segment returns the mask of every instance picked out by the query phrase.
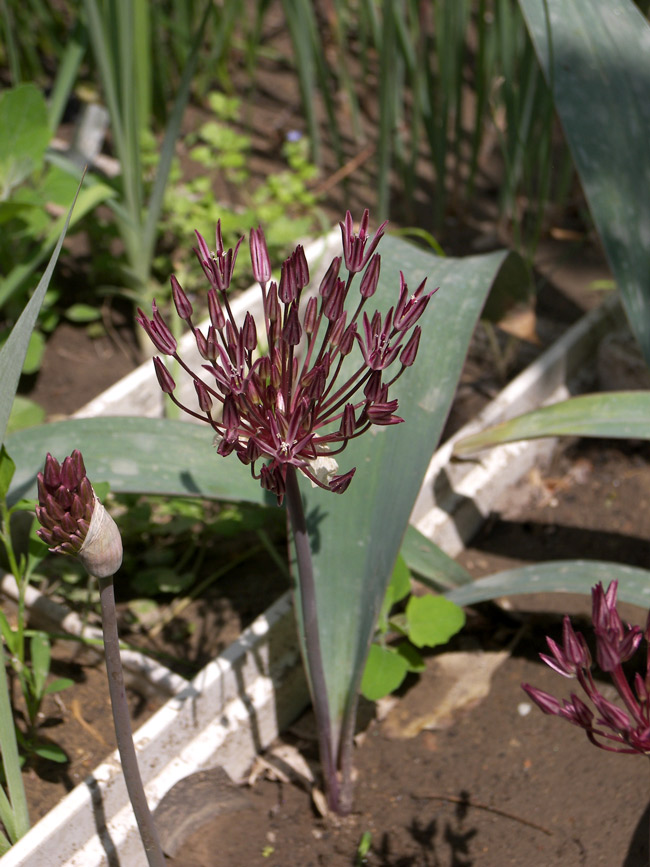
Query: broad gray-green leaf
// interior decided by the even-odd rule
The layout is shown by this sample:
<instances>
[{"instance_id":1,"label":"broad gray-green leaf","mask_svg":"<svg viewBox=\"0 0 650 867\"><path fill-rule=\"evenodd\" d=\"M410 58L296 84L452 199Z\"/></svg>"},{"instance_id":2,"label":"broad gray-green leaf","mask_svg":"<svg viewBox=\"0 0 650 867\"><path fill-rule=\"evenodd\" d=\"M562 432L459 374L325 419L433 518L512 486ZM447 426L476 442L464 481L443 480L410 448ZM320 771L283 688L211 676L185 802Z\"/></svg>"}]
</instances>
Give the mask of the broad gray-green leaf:
<instances>
[{"instance_id":1,"label":"broad gray-green leaf","mask_svg":"<svg viewBox=\"0 0 650 867\"><path fill-rule=\"evenodd\" d=\"M472 576L459 564L413 526L409 524L404 537L400 553L410 570L415 573L422 582L440 592L473 581Z\"/></svg>"},{"instance_id":2,"label":"broad gray-green leaf","mask_svg":"<svg viewBox=\"0 0 650 867\"><path fill-rule=\"evenodd\" d=\"M604 561L569 560L565 561L554 561L502 571L446 593L446 598L462 606L470 605L504 596L537 593L564 592L590 594L591 588L600 581L605 588L613 580L618 580L618 600L646 608L650 607L650 570Z\"/></svg>"},{"instance_id":3,"label":"broad gray-green leaf","mask_svg":"<svg viewBox=\"0 0 650 867\"><path fill-rule=\"evenodd\" d=\"M44 297L50 282L71 217L77 198L76 196L59 235L58 240L47 267L32 296L20 316L7 340L0 351L0 442L4 441L7 425L27 351L30 338Z\"/></svg>"},{"instance_id":4,"label":"broad gray-green leaf","mask_svg":"<svg viewBox=\"0 0 650 867\"><path fill-rule=\"evenodd\" d=\"M413 289L426 276L430 288L440 287L422 318L422 338L416 362L391 389L390 396L399 398L399 413L406 423L384 428L376 427L351 443L338 460L341 473L356 465L356 476L342 497L302 484L313 555L321 647L325 665L334 741L338 742L342 720L353 711L368 650L387 585L426 469L438 442L455 392L470 339L488 292L499 276L509 254L502 252L462 259L440 258L396 238L386 237L381 244L382 265L380 285L372 300L385 312L397 297L400 269ZM516 279L526 280L523 264ZM515 279L515 270L508 268L508 278Z\"/></svg>"},{"instance_id":5,"label":"broad gray-green leaf","mask_svg":"<svg viewBox=\"0 0 650 867\"><path fill-rule=\"evenodd\" d=\"M629 391L581 395L522 415L460 440L454 445L454 453L460 456L485 448L515 441L555 436L569 436L650 439L650 391Z\"/></svg>"},{"instance_id":6,"label":"broad gray-green leaf","mask_svg":"<svg viewBox=\"0 0 650 867\"><path fill-rule=\"evenodd\" d=\"M650 203L650 98L650 25L631 0L519 0L539 60L554 97L556 108L595 223L601 237L609 263L621 292L629 322L650 364Z\"/></svg>"},{"instance_id":7,"label":"broad gray-green leaf","mask_svg":"<svg viewBox=\"0 0 650 867\"><path fill-rule=\"evenodd\" d=\"M36 473L41 471L48 451L61 460L76 448L81 449L90 481L108 481L113 492L198 496L238 501L243 500L262 504L275 502L251 476L249 468L241 464L234 455L225 459L216 454L208 426L166 419L108 417L70 420L28 429L7 438L7 449L17 466L8 497L10 504L24 497L36 497Z\"/></svg>"}]
</instances>

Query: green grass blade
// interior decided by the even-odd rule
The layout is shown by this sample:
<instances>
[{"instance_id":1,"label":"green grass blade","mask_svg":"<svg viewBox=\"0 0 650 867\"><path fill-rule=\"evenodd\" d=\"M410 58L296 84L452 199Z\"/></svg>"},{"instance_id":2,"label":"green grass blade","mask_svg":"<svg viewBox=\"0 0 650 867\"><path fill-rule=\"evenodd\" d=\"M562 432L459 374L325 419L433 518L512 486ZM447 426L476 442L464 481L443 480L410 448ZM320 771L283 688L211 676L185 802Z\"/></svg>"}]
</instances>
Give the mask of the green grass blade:
<instances>
[{"instance_id":1,"label":"green grass blade","mask_svg":"<svg viewBox=\"0 0 650 867\"><path fill-rule=\"evenodd\" d=\"M79 194L81 183L59 236L58 241L45 271L34 292L0 351L0 442L4 441L7 425L27 351L30 337L35 325L38 314L53 273Z\"/></svg>"},{"instance_id":2,"label":"green grass blade","mask_svg":"<svg viewBox=\"0 0 650 867\"><path fill-rule=\"evenodd\" d=\"M52 92L49 100L48 119L50 129L53 135L58 128L78 75L79 69L87 49L87 31L79 21L69 38L61 61L58 68Z\"/></svg>"},{"instance_id":3,"label":"green grass blade","mask_svg":"<svg viewBox=\"0 0 650 867\"><path fill-rule=\"evenodd\" d=\"M557 436L569 436L646 439L650 439L650 391L630 391L582 395L530 412L518 417L501 423L457 442L454 447L454 453L458 456L467 455L480 449L515 441Z\"/></svg>"},{"instance_id":4,"label":"green grass blade","mask_svg":"<svg viewBox=\"0 0 650 867\"><path fill-rule=\"evenodd\" d=\"M56 245L60 237L64 227L73 226L98 205L114 196L114 192L109 186L98 183L81 190L77 195L74 214L59 218L53 225L35 253L30 258L13 268L5 278L0 281L0 308L17 291L43 261Z\"/></svg>"},{"instance_id":5,"label":"green grass blade","mask_svg":"<svg viewBox=\"0 0 650 867\"><path fill-rule=\"evenodd\" d=\"M21 837L29 830L29 816L25 792L22 779L14 722L9 693L4 648L0 641L0 748L12 815L5 827L12 838L12 842Z\"/></svg>"},{"instance_id":6,"label":"green grass blade","mask_svg":"<svg viewBox=\"0 0 650 867\"><path fill-rule=\"evenodd\" d=\"M193 77L201 47L204 30L212 9L212 3L207 3L199 26L194 38L188 60L185 67L176 98L166 129L152 190L149 198L140 254L146 265L146 276L148 277L153 257L159 219L176 143L179 134L184 112L188 101Z\"/></svg>"},{"instance_id":7,"label":"green grass blade","mask_svg":"<svg viewBox=\"0 0 650 867\"><path fill-rule=\"evenodd\" d=\"M447 590L473 581L472 577L463 567L445 553L436 545L410 524L406 531L400 552L410 571L416 573L420 581L439 591Z\"/></svg>"},{"instance_id":8,"label":"green grass blade","mask_svg":"<svg viewBox=\"0 0 650 867\"><path fill-rule=\"evenodd\" d=\"M650 607L650 570L604 561L570 560L566 561L553 561L507 570L478 580L446 593L445 597L461 606L471 605L505 596L538 593L564 592L590 594L592 587L600 581L605 588L613 580L619 580L618 600L646 608Z\"/></svg>"},{"instance_id":9,"label":"green grass blade","mask_svg":"<svg viewBox=\"0 0 650 867\"><path fill-rule=\"evenodd\" d=\"M621 292L629 322L650 364L650 199L647 194L650 183L650 50L650 25L631 0L571 0L519 0L540 63L553 94L557 110L594 220L602 240L609 263Z\"/></svg>"}]
</instances>

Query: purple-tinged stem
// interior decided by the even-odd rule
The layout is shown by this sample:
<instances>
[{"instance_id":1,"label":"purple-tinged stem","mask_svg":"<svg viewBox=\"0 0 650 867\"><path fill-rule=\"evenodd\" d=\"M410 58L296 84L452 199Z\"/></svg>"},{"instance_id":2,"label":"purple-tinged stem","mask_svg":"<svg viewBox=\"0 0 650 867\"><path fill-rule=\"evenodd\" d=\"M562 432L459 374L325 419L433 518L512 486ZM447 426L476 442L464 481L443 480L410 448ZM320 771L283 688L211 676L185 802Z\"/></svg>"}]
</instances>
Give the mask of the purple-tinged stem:
<instances>
[{"instance_id":1,"label":"purple-tinged stem","mask_svg":"<svg viewBox=\"0 0 650 867\"><path fill-rule=\"evenodd\" d=\"M328 805L333 812L340 813L341 809L336 762L332 740L332 729L318 626L315 586L311 553L303 505L295 468L289 464L286 470L286 491L287 505L297 556L303 626L305 638L306 660L316 721L321 761Z\"/></svg>"},{"instance_id":2,"label":"purple-tinged stem","mask_svg":"<svg viewBox=\"0 0 650 867\"><path fill-rule=\"evenodd\" d=\"M98 579L100 591L105 658L116 739L126 785L146 854L149 867L165 867L166 861L146 798L139 770L132 732L121 663L113 582L113 576Z\"/></svg>"}]
</instances>

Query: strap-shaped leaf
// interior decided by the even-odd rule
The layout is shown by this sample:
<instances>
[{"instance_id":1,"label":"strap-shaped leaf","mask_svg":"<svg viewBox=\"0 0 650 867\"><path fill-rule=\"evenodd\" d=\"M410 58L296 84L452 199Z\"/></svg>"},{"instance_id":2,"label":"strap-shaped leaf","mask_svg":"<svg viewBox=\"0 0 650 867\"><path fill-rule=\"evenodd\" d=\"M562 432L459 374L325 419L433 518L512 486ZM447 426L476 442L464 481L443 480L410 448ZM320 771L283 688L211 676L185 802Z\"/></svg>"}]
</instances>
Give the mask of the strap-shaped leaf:
<instances>
[{"instance_id":1,"label":"strap-shaped leaf","mask_svg":"<svg viewBox=\"0 0 650 867\"><path fill-rule=\"evenodd\" d=\"M447 592L444 596L459 605L471 605L505 596L536 593L565 592L591 594L591 588L599 582L606 588L611 581L618 580L618 600L646 608L650 607L650 570L604 561L570 560L566 561L552 561L503 571Z\"/></svg>"},{"instance_id":2,"label":"strap-shaped leaf","mask_svg":"<svg viewBox=\"0 0 650 867\"><path fill-rule=\"evenodd\" d=\"M338 741L343 718L350 719L376 621L417 493L442 431L457 386L470 339L488 293L503 271L509 279L526 280L524 269L503 268L509 254L501 252L461 259L440 258L389 236L381 242L382 267L380 285L372 300L385 312L396 300L400 269L414 289L425 276L431 289L440 286L421 321L423 331L418 358L391 390L390 396L399 398L399 413L406 423L373 430L351 443L338 460L342 473L355 465L358 470L348 490L341 497L302 485L313 552L321 648L325 664L334 737Z\"/></svg>"},{"instance_id":3,"label":"strap-shaped leaf","mask_svg":"<svg viewBox=\"0 0 650 867\"><path fill-rule=\"evenodd\" d=\"M30 337L57 261L79 192L78 190L60 234L58 241L46 269L33 294L20 316L7 340L0 351L0 443L4 441L8 420L26 355Z\"/></svg>"},{"instance_id":4,"label":"strap-shaped leaf","mask_svg":"<svg viewBox=\"0 0 650 867\"><path fill-rule=\"evenodd\" d=\"M34 497L36 473L41 471L48 451L60 460L76 448L81 449L90 481L108 481L113 492L195 496L260 503L275 503L275 498L269 496L251 476L249 468L242 465L234 455L227 459L216 455L209 426L166 419L108 417L102 418L75 419L23 430L7 438L7 449L17 466L9 496L11 504L22 497Z\"/></svg>"},{"instance_id":5,"label":"strap-shaped leaf","mask_svg":"<svg viewBox=\"0 0 650 867\"><path fill-rule=\"evenodd\" d=\"M465 455L480 449L515 441L555 436L569 436L650 439L650 391L629 391L581 395L522 415L491 427L457 442L454 447L454 454Z\"/></svg>"},{"instance_id":6,"label":"strap-shaped leaf","mask_svg":"<svg viewBox=\"0 0 650 867\"><path fill-rule=\"evenodd\" d=\"M650 208L650 99L650 25L631 0L519 0L540 63L552 91L557 111L595 223L622 296L630 324L642 348L646 360L650 363Z\"/></svg>"}]
</instances>

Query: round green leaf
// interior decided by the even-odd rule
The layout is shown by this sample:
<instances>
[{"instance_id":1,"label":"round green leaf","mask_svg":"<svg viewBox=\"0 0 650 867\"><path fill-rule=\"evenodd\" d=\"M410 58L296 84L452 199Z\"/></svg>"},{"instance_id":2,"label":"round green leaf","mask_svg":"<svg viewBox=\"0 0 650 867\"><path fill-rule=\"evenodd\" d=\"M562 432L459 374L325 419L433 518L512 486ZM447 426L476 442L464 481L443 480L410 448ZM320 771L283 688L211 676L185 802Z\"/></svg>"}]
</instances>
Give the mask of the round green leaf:
<instances>
[{"instance_id":1,"label":"round green leaf","mask_svg":"<svg viewBox=\"0 0 650 867\"><path fill-rule=\"evenodd\" d=\"M372 644L362 679L361 692L367 700L375 701L391 693L401 685L409 669L409 665L404 657L393 649Z\"/></svg>"},{"instance_id":2,"label":"round green leaf","mask_svg":"<svg viewBox=\"0 0 650 867\"><path fill-rule=\"evenodd\" d=\"M465 615L462 609L442 596L424 596L422 597L411 597L407 605L406 612L409 638L416 647L433 647L445 643L462 628L465 622Z\"/></svg>"}]
</instances>

